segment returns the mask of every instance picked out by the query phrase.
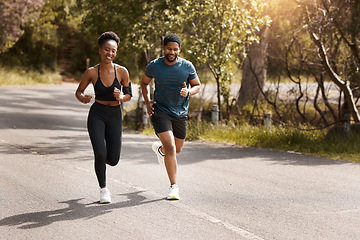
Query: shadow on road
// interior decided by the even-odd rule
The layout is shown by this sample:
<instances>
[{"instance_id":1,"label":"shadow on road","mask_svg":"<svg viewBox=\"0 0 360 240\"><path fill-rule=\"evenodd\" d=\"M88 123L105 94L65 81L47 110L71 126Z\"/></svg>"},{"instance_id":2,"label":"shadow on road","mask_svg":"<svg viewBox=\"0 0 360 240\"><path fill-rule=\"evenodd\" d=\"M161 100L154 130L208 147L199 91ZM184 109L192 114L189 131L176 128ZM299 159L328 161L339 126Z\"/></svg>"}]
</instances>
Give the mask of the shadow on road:
<instances>
[{"instance_id":1,"label":"shadow on road","mask_svg":"<svg viewBox=\"0 0 360 240\"><path fill-rule=\"evenodd\" d=\"M49 225L56 222L77 220L80 219L89 219L103 215L111 212L114 210L148 204L165 200L165 198L158 199L152 200L147 200L146 197L140 195L142 191L139 191L126 194L119 194L125 196L129 199L127 201L108 204L103 205L98 202L87 204L78 203L81 199L75 199L59 203L64 203L68 204L68 207L63 208L56 210L35 212L20 214L4 218L0 220L0 226L18 226L19 229L28 229L37 228Z\"/></svg>"}]
</instances>

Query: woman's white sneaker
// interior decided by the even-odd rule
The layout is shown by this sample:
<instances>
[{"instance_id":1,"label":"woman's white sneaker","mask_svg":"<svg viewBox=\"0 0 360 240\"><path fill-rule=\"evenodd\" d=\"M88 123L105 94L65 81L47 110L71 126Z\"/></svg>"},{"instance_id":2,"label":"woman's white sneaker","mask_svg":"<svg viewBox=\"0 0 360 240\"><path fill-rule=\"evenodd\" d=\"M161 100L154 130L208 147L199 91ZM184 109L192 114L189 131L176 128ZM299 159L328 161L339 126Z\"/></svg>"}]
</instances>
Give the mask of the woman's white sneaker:
<instances>
[{"instance_id":1,"label":"woman's white sneaker","mask_svg":"<svg viewBox=\"0 0 360 240\"><path fill-rule=\"evenodd\" d=\"M177 184L174 184L170 186L169 193L167 197L168 200L178 200L180 199L179 194L179 188Z\"/></svg>"},{"instance_id":2,"label":"woman's white sneaker","mask_svg":"<svg viewBox=\"0 0 360 240\"><path fill-rule=\"evenodd\" d=\"M164 164L164 157L165 155L160 151L162 150L160 150L162 146L161 142L154 142L152 145L152 149L155 153L157 156L157 157L159 164Z\"/></svg>"},{"instance_id":3,"label":"woman's white sneaker","mask_svg":"<svg viewBox=\"0 0 360 240\"><path fill-rule=\"evenodd\" d=\"M107 189L109 188L104 187L106 188L101 188L100 191L100 203L103 204L107 203L111 203L111 194L109 190Z\"/></svg>"}]
</instances>

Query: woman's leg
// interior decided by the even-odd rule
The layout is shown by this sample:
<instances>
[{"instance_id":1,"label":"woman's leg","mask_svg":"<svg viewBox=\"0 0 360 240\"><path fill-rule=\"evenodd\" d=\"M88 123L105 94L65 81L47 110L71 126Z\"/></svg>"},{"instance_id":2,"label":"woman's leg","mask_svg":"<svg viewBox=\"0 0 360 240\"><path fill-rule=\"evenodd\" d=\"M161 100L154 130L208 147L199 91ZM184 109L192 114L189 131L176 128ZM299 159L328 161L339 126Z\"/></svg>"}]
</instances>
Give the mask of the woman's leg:
<instances>
[{"instance_id":1,"label":"woman's leg","mask_svg":"<svg viewBox=\"0 0 360 240\"><path fill-rule=\"evenodd\" d=\"M122 114L120 106L116 106L118 107L111 107L111 114L109 114L109 116L105 131L105 138L107 150L107 157L106 162L111 166L116 166L118 163L120 159L122 140Z\"/></svg>"},{"instance_id":2,"label":"woman's leg","mask_svg":"<svg viewBox=\"0 0 360 240\"><path fill-rule=\"evenodd\" d=\"M92 106L89 113L87 125L90 138L92 145L95 158L95 170L99 185L102 188L106 187L106 162L107 154L106 147L104 139L105 135L105 129L106 125L105 123L105 119L103 119L101 111L96 106Z\"/></svg>"}]
</instances>

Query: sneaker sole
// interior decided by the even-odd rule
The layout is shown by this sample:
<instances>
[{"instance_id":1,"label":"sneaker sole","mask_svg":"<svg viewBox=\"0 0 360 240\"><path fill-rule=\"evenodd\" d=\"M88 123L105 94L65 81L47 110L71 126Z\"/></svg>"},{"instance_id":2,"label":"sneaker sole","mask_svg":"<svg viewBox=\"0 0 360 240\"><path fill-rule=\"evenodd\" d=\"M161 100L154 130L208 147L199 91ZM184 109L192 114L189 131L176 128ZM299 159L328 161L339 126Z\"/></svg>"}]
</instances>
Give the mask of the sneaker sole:
<instances>
[{"instance_id":1,"label":"sneaker sole","mask_svg":"<svg viewBox=\"0 0 360 240\"><path fill-rule=\"evenodd\" d=\"M170 197L167 197L167 200L177 200L181 199L175 196L171 196L173 197L168 198Z\"/></svg>"},{"instance_id":2,"label":"sneaker sole","mask_svg":"<svg viewBox=\"0 0 360 240\"><path fill-rule=\"evenodd\" d=\"M159 149L155 148L154 147L152 144L152 149L155 154L156 154L158 162L160 165L164 165L164 157L160 156L159 155L158 150Z\"/></svg>"}]
</instances>

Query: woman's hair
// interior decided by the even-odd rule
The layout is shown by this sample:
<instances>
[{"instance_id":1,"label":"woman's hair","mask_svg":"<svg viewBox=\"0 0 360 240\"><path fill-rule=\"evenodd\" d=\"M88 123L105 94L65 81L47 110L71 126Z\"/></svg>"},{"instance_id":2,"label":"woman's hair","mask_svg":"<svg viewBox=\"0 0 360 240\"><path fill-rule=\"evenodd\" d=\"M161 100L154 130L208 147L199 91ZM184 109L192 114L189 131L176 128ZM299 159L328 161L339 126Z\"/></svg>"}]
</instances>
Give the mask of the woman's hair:
<instances>
[{"instance_id":1,"label":"woman's hair","mask_svg":"<svg viewBox=\"0 0 360 240\"><path fill-rule=\"evenodd\" d=\"M102 33L98 40L98 43L99 47L103 47L101 46L106 42L110 40L114 40L117 44L118 46L120 42L120 38L117 35L117 34L111 31L109 31L107 32Z\"/></svg>"}]
</instances>

